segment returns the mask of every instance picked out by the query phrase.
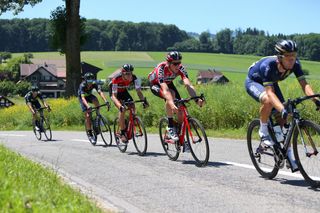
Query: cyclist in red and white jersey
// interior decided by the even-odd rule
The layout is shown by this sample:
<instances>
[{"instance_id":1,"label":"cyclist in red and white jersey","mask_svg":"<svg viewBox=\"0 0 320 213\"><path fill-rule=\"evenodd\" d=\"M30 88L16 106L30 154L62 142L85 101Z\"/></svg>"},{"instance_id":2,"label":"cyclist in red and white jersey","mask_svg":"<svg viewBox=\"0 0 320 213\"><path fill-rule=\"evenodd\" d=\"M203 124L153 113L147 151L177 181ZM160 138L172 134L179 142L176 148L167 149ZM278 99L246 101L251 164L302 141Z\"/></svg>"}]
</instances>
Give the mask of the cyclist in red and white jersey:
<instances>
[{"instance_id":1,"label":"cyclist in red and white jersey","mask_svg":"<svg viewBox=\"0 0 320 213\"><path fill-rule=\"evenodd\" d=\"M178 140L178 135L174 129L173 120L173 116L174 112L178 112L178 108L174 103L174 99L181 99L180 95L173 82L176 77L180 76L190 96L192 97L196 96L196 92L190 81L185 67L181 64L182 56L180 52L176 51L170 51L166 57L166 61L162 62L155 67L153 71L149 73L148 78L151 84L150 88L153 94L165 100L166 113L169 121L168 126L169 137L173 140ZM204 103L201 99L197 99L197 104L201 107ZM178 114L178 119L182 117Z\"/></svg>"},{"instance_id":2,"label":"cyclist in red and white jersey","mask_svg":"<svg viewBox=\"0 0 320 213\"><path fill-rule=\"evenodd\" d=\"M134 84L137 94L140 100L144 100L143 104L144 108L148 107L149 105L146 99L143 95L141 91L141 80L134 75L133 72L134 68L133 65L129 64L124 64L122 67L121 72L114 76L109 85L109 94L116 107L119 109L119 123L121 130L121 139L123 142L127 141L126 133L125 114L125 110L126 112L125 106L122 105L122 102L127 101L133 101L133 99L129 93L128 91L128 87L133 84Z\"/></svg>"}]
</instances>

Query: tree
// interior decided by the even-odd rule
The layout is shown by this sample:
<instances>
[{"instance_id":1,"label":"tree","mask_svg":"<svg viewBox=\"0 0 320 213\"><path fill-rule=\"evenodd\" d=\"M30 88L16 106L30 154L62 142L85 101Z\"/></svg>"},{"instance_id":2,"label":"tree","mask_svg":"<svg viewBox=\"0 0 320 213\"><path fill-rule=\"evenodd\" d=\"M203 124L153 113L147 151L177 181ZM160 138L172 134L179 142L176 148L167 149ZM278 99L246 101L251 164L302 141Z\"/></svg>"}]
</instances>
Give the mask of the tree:
<instances>
[{"instance_id":1,"label":"tree","mask_svg":"<svg viewBox=\"0 0 320 213\"><path fill-rule=\"evenodd\" d=\"M65 48L66 58L66 68L67 72L66 79L66 96L69 97L77 94L77 89L81 81L80 51L80 18L79 14L80 4L80 0L65 0L66 10L66 44ZM7 11L14 11L14 15L22 11L25 5L29 5L33 6L38 3L43 1L41 0L12 0L8 1L0 1L0 15Z\"/></svg>"}]
</instances>

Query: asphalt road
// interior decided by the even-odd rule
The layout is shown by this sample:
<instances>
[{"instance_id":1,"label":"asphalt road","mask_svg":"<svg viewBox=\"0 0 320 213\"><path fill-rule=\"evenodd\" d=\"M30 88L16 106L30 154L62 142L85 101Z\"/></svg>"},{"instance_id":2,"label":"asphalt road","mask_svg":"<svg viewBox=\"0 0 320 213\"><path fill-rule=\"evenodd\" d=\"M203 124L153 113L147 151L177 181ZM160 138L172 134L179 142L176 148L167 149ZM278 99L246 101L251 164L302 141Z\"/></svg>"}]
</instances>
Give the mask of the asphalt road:
<instances>
[{"instance_id":1,"label":"asphalt road","mask_svg":"<svg viewBox=\"0 0 320 213\"><path fill-rule=\"evenodd\" d=\"M35 161L40 162L58 172L65 180L93 198L103 207L120 212L240 212L320 212L319 190L310 188L299 173L295 174L286 169L281 170L274 180L266 180L261 178L252 165L246 147L246 141L226 139L210 138L210 159L207 167L201 168L196 167L193 159L190 153L182 153L177 161L170 161L163 151L158 135L148 135L148 152L146 156L141 157L136 154L132 141L129 142L127 153L121 153L115 145L105 148L99 138L97 146L92 146L88 141L84 132L53 131L53 141L38 141L31 131L0 131L0 143L13 150Z\"/></svg>"}]
</instances>

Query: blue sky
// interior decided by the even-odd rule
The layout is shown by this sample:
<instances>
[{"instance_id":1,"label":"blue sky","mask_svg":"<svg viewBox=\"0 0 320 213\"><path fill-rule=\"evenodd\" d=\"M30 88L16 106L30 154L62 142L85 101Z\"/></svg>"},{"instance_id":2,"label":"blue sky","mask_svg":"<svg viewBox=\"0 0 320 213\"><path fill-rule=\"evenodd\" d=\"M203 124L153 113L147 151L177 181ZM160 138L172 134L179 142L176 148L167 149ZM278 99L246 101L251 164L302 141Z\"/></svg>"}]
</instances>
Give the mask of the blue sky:
<instances>
[{"instance_id":1,"label":"blue sky","mask_svg":"<svg viewBox=\"0 0 320 213\"><path fill-rule=\"evenodd\" d=\"M136 23L141 22L154 22L168 24L174 24L182 30L199 33L206 31L214 34L226 28L233 30L240 28L245 30L249 27L258 29L273 34L281 33L287 35L298 33L304 34L309 33L320 33L320 11L320 0L267 0L263 1L259 0L200 0L196 1L188 0L160 1L160 0L81 0L80 15L88 19L113 20L131 21ZM0 19L24 18L50 18L50 12L60 5L64 5L64 1L60 0L43 0L43 2L33 7L26 7L25 11L14 17L11 11L0 15Z\"/></svg>"}]
</instances>

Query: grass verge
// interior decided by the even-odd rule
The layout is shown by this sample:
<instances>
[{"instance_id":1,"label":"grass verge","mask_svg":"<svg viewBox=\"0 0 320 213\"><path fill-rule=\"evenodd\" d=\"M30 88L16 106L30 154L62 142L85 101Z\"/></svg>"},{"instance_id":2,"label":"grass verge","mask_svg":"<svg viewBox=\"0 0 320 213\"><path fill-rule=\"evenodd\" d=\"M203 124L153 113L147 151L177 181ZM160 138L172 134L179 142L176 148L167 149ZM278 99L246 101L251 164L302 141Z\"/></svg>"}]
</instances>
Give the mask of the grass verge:
<instances>
[{"instance_id":1,"label":"grass verge","mask_svg":"<svg viewBox=\"0 0 320 213\"><path fill-rule=\"evenodd\" d=\"M31 161L17 154L8 150L4 146L0 145L0 206L1 212L81 212L104 212L96 206L96 204L89 200L89 198L64 183L53 171L44 168L39 164Z\"/></svg>"}]
</instances>

